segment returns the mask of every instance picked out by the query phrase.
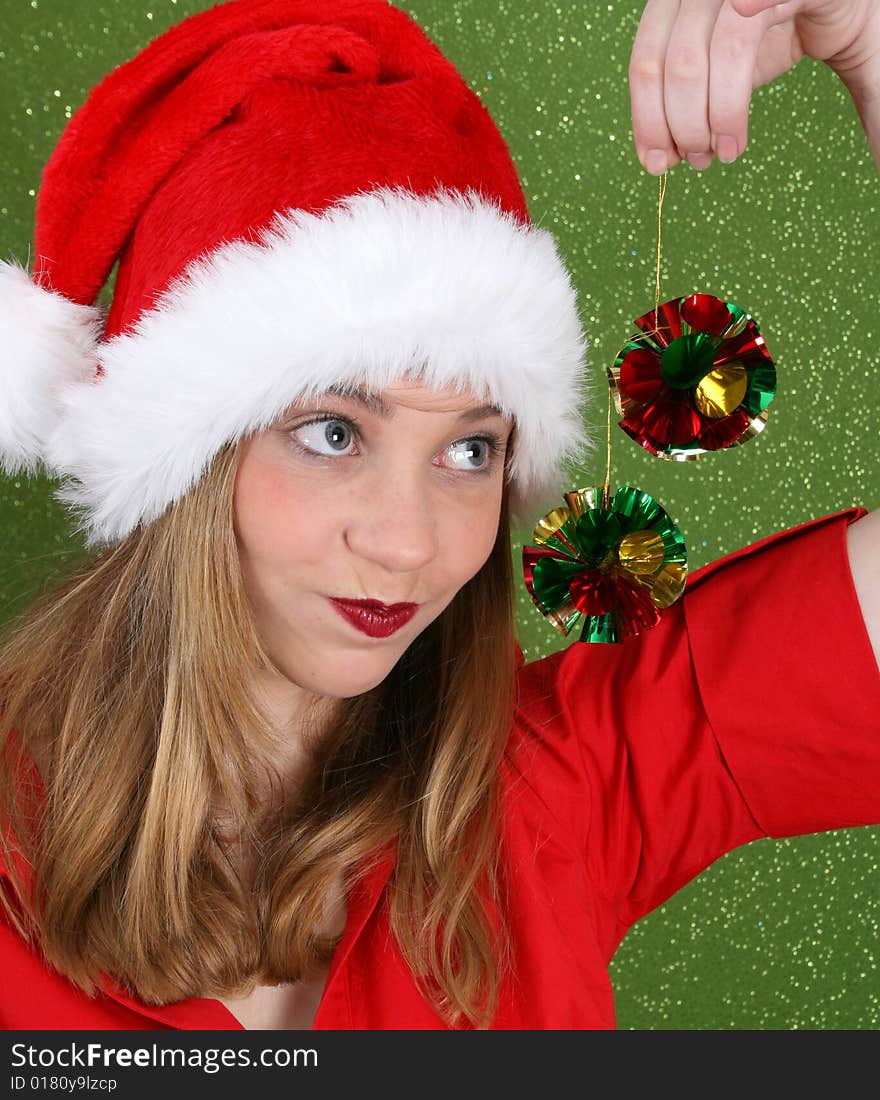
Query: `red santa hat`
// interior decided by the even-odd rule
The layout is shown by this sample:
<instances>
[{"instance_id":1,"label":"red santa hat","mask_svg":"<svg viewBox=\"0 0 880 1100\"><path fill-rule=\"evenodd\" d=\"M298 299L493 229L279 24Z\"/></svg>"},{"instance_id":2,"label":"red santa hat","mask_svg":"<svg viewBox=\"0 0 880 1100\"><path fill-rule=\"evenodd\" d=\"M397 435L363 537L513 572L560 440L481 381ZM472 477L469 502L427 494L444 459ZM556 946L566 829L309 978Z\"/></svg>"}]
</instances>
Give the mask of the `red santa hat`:
<instances>
[{"instance_id":1,"label":"red santa hat","mask_svg":"<svg viewBox=\"0 0 880 1100\"><path fill-rule=\"evenodd\" d=\"M234 0L183 20L105 78L70 120L45 168L37 201L32 273L14 261L0 264L0 465L10 475L43 467L63 481L54 496L75 509L87 546L114 542L154 519L198 481L221 446L267 427L294 401L349 382L377 391L406 374L431 387L469 387L515 418L517 439L510 472L513 519L528 525L562 492L566 465L584 456L585 341L572 284L551 232L533 225L509 150L480 99L412 18L383 0ZM107 311L96 299L118 261L112 304Z\"/></svg>"}]
</instances>

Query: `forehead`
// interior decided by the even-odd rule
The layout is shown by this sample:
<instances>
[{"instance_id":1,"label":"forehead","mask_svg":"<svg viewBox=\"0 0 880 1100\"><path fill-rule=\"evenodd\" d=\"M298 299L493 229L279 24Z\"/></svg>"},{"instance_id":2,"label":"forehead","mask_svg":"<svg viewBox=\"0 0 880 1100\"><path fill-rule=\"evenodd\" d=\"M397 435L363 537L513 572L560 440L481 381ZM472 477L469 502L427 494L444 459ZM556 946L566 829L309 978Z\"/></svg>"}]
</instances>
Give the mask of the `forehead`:
<instances>
[{"instance_id":1,"label":"forehead","mask_svg":"<svg viewBox=\"0 0 880 1100\"><path fill-rule=\"evenodd\" d=\"M343 398L359 403L376 415L385 418L393 417L396 406L438 413L453 413L474 418L494 415L505 417L504 410L484 393L479 394L466 387L457 388L453 386L438 388L430 387L421 382L403 378L394 381L381 390L373 389L364 384L350 383L331 386L323 391L326 396Z\"/></svg>"}]
</instances>

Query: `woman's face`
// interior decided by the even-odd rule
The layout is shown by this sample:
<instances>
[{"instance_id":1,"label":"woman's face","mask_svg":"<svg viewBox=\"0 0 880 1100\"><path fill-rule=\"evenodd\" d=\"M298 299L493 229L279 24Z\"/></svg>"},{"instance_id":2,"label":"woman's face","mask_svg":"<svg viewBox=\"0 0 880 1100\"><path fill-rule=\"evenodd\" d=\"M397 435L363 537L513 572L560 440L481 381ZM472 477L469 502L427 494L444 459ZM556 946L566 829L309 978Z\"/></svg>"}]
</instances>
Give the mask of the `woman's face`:
<instances>
[{"instance_id":1,"label":"woman's face","mask_svg":"<svg viewBox=\"0 0 880 1100\"><path fill-rule=\"evenodd\" d=\"M488 558L498 533L504 462L512 420L483 407L473 395L433 389L402 379L381 393L382 406L332 392L315 401L293 403L268 430L246 442L234 488L234 524L245 584L262 643L289 684L312 695L345 698L359 695L382 682L410 644L443 610ZM330 598L419 604L413 618L387 637L370 637L341 614Z\"/></svg>"}]
</instances>

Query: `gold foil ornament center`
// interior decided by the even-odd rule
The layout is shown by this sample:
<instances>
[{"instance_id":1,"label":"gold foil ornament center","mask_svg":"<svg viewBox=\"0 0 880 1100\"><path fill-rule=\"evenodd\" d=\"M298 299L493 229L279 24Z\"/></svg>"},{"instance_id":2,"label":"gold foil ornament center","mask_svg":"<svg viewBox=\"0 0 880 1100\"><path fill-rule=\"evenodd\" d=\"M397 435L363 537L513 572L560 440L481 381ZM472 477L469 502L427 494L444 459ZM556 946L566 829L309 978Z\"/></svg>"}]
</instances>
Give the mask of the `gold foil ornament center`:
<instances>
[{"instance_id":1,"label":"gold foil ornament center","mask_svg":"<svg viewBox=\"0 0 880 1100\"><path fill-rule=\"evenodd\" d=\"M748 388L748 376L745 366L737 362L732 362L715 368L704 376L694 390L694 400L699 412L704 416L715 419L729 415L742 403Z\"/></svg>"},{"instance_id":2,"label":"gold foil ornament center","mask_svg":"<svg viewBox=\"0 0 880 1100\"><path fill-rule=\"evenodd\" d=\"M639 530L626 535L622 538L617 549L617 555L620 565L632 574L647 575L656 573L664 563L665 553L663 541L657 532L650 530Z\"/></svg>"}]
</instances>

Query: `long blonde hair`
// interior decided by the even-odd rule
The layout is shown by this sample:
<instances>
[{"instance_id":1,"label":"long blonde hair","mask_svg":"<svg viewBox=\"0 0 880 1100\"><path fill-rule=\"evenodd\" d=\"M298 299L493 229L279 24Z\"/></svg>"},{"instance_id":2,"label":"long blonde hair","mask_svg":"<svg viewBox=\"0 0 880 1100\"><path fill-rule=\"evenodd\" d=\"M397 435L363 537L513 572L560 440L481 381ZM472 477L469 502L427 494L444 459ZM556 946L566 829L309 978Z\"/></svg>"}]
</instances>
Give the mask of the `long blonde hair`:
<instances>
[{"instance_id":1,"label":"long blonde hair","mask_svg":"<svg viewBox=\"0 0 880 1100\"><path fill-rule=\"evenodd\" d=\"M271 758L270 724L253 695L253 670L274 668L257 635L243 585L233 523L232 492L243 442L223 447L200 482L159 519L87 562L32 603L0 634L0 814L32 872L33 892L23 891L2 829L3 852L20 900L0 889L5 910L21 935L39 946L48 963L91 996L103 971L149 1005L198 996L242 995L258 985L296 981L330 958L339 938L319 935L325 896L341 869L351 883L389 842L397 857L389 889L389 920L400 949L419 985L449 1026L489 1027L507 959L499 858L500 770L514 703L514 600L506 476L496 543L486 564L412 644L383 683L355 699L338 700L331 723L312 731L310 769L295 798L266 800L255 760ZM39 762L44 793L37 814L23 804L16 781L25 758ZM259 856L252 884L243 882L229 853L242 840L254 845Z\"/></svg>"}]
</instances>

